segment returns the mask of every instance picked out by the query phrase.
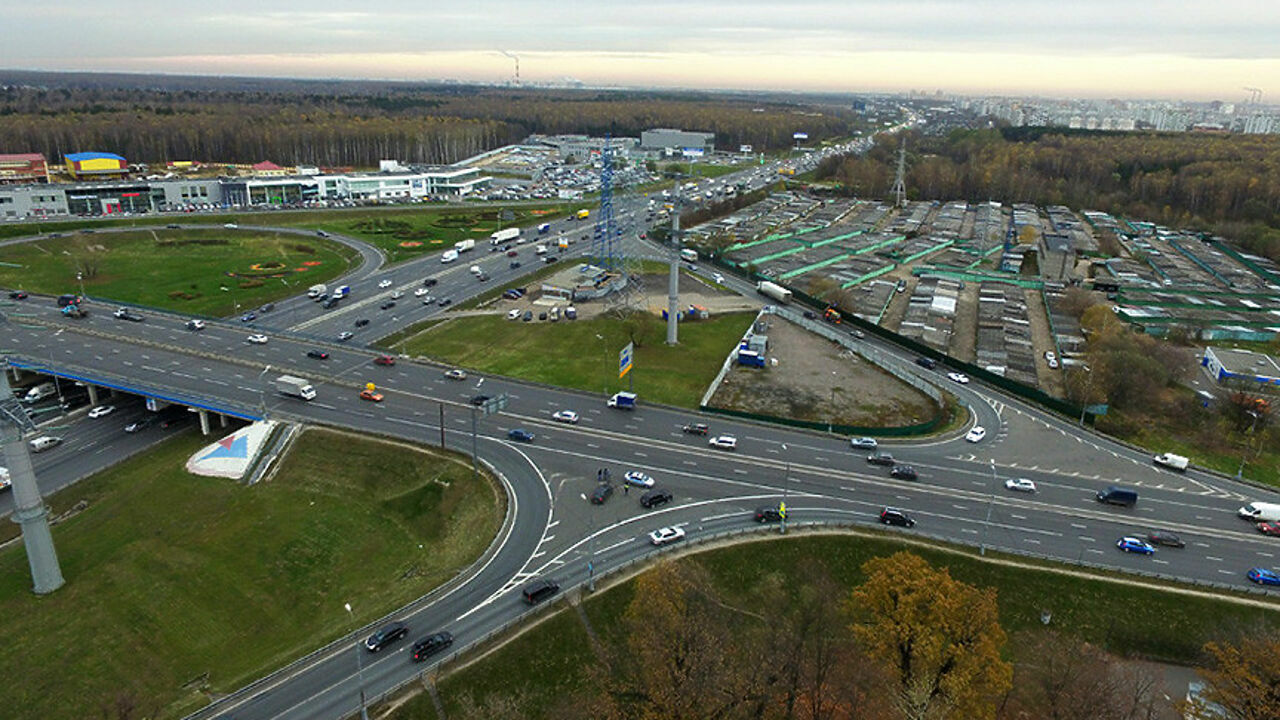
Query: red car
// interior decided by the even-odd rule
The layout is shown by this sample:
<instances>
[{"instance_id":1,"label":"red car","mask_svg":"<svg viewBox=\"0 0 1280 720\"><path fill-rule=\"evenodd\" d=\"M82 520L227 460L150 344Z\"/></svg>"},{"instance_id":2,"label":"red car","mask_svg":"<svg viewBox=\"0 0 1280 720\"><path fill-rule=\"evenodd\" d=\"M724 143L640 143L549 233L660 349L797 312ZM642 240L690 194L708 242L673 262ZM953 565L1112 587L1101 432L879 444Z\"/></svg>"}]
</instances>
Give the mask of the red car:
<instances>
[{"instance_id":1,"label":"red car","mask_svg":"<svg viewBox=\"0 0 1280 720\"><path fill-rule=\"evenodd\" d=\"M1276 536L1280 536L1280 522L1273 522L1261 522L1256 525L1258 531L1265 535Z\"/></svg>"},{"instance_id":2,"label":"red car","mask_svg":"<svg viewBox=\"0 0 1280 720\"><path fill-rule=\"evenodd\" d=\"M507 256L510 257L517 257L519 252L515 250L511 250L507 252Z\"/></svg>"},{"instance_id":3,"label":"red car","mask_svg":"<svg viewBox=\"0 0 1280 720\"><path fill-rule=\"evenodd\" d=\"M391 366L395 365L395 358L388 355L381 355L374 359L374 365Z\"/></svg>"}]
</instances>

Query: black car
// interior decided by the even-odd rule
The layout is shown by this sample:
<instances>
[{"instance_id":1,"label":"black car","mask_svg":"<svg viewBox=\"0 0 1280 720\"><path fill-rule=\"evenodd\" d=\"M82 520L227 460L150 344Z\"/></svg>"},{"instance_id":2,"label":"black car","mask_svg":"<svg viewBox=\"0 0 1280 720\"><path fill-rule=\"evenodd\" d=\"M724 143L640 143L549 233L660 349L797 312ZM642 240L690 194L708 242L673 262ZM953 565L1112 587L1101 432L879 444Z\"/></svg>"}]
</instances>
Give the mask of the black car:
<instances>
[{"instance_id":1,"label":"black car","mask_svg":"<svg viewBox=\"0 0 1280 720\"><path fill-rule=\"evenodd\" d=\"M914 519L904 512L898 509L885 507L879 515L879 521L884 524L902 527L913 527L915 523Z\"/></svg>"},{"instance_id":2,"label":"black car","mask_svg":"<svg viewBox=\"0 0 1280 720\"><path fill-rule=\"evenodd\" d=\"M17 290L9 292L9 298L12 299L17 300L28 299L28 292L21 290Z\"/></svg>"},{"instance_id":3,"label":"black car","mask_svg":"<svg viewBox=\"0 0 1280 720\"><path fill-rule=\"evenodd\" d=\"M156 424L158 418L153 414L148 414L135 421L125 426L124 430L128 433L134 433Z\"/></svg>"},{"instance_id":4,"label":"black car","mask_svg":"<svg viewBox=\"0 0 1280 720\"><path fill-rule=\"evenodd\" d=\"M451 298L446 297L442 297L437 304L441 307L450 305L452 302Z\"/></svg>"},{"instance_id":5,"label":"black car","mask_svg":"<svg viewBox=\"0 0 1280 720\"><path fill-rule=\"evenodd\" d=\"M378 652L393 643L407 636L408 630L407 626L402 622L397 621L383 627L368 638L364 643L367 650L371 652Z\"/></svg>"},{"instance_id":6,"label":"black car","mask_svg":"<svg viewBox=\"0 0 1280 720\"><path fill-rule=\"evenodd\" d=\"M509 265L510 269L515 269L521 267L521 263L518 261L512 261Z\"/></svg>"},{"instance_id":7,"label":"black car","mask_svg":"<svg viewBox=\"0 0 1280 720\"><path fill-rule=\"evenodd\" d=\"M874 465L891 466L896 464L892 454L885 452L878 452L867 455L867 462Z\"/></svg>"},{"instance_id":8,"label":"black car","mask_svg":"<svg viewBox=\"0 0 1280 720\"><path fill-rule=\"evenodd\" d=\"M754 517L755 521L760 523L773 522L778 522L783 519L783 515L779 507L769 506L767 507L761 507L756 509Z\"/></svg>"},{"instance_id":9,"label":"black car","mask_svg":"<svg viewBox=\"0 0 1280 720\"><path fill-rule=\"evenodd\" d=\"M683 426L682 431L687 434L691 434L695 435L704 436L709 433L709 426L703 423L691 423Z\"/></svg>"},{"instance_id":10,"label":"black car","mask_svg":"<svg viewBox=\"0 0 1280 720\"><path fill-rule=\"evenodd\" d=\"M538 318L541 321L546 321L548 316L547 312L544 311L539 313Z\"/></svg>"},{"instance_id":11,"label":"black car","mask_svg":"<svg viewBox=\"0 0 1280 720\"><path fill-rule=\"evenodd\" d=\"M595 488L590 497L590 503L598 505L602 505L610 498L614 490L612 485L605 483L601 483Z\"/></svg>"},{"instance_id":12,"label":"black car","mask_svg":"<svg viewBox=\"0 0 1280 720\"><path fill-rule=\"evenodd\" d=\"M912 466L902 465L895 465L890 472L890 476L894 478L909 480L914 480L918 479L918 475L916 471Z\"/></svg>"},{"instance_id":13,"label":"black car","mask_svg":"<svg viewBox=\"0 0 1280 720\"><path fill-rule=\"evenodd\" d=\"M431 287L437 285L437 278L429 277L424 279L422 283L424 287Z\"/></svg>"},{"instance_id":14,"label":"black car","mask_svg":"<svg viewBox=\"0 0 1280 720\"><path fill-rule=\"evenodd\" d=\"M545 264L550 264L554 263L558 261L558 257L552 256L547 256L543 259Z\"/></svg>"},{"instance_id":15,"label":"black car","mask_svg":"<svg viewBox=\"0 0 1280 720\"><path fill-rule=\"evenodd\" d=\"M311 358L324 360L329 358L329 353L325 352L325 351L313 349L306 352L307 357Z\"/></svg>"},{"instance_id":16,"label":"black car","mask_svg":"<svg viewBox=\"0 0 1280 720\"><path fill-rule=\"evenodd\" d=\"M363 327L368 325L370 321L366 318L360 318L354 322L355 327Z\"/></svg>"},{"instance_id":17,"label":"black car","mask_svg":"<svg viewBox=\"0 0 1280 720\"><path fill-rule=\"evenodd\" d=\"M480 406L489 401L490 400L490 396L482 394L477 394L470 399L470 403L476 406Z\"/></svg>"},{"instance_id":18,"label":"black car","mask_svg":"<svg viewBox=\"0 0 1280 720\"><path fill-rule=\"evenodd\" d=\"M653 489L641 496L640 503L645 509L650 509L669 502L673 500L673 495L670 491L661 489Z\"/></svg>"},{"instance_id":19,"label":"black car","mask_svg":"<svg viewBox=\"0 0 1280 720\"><path fill-rule=\"evenodd\" d=\"M1147 533L1147 541L1153 545L1159 545L1168 547L1179 548L1185 547L1185 542L1176 534L1170 531L1154 530Z\"/></svg>"},{"instance_id":20,"label":"black car","mask_svg":"<svg viewBox=\"0 0 1280 720\"><path fill-rule=\"evenodd\" d=\"M803 317L806 319L816 319L817 317L816 313L810 310L805 310L803 313Z\"/></svg>"},{"instance_id":21,"label":"black car","mask_svg":"<svg viewBox=\"0 0 1280 720\"><path fill-rule=\"evenodd\" d=\"M530 322L533 318L533 314L531 310L526 310L522 317L522 321L526 322Z\"/></svg>"},{"instance_id":22,"label":"black car","mask_svg":"<svg viewBox=\"0 0 1280 720\"><path fill-rule=\"evenodd\" d=\"M335 296L327 299L321 304L322 309L332 309L338 306L340 298Z\"/></svg>"},{"instance_id":23,"label":"black car","mask_svg":"<svg viewBox=\"0 0 1280 720\"><path fill-rule=\"evenodd\" d=\"M915 360L915 364L927 369L935 369L937 364L933 359L925 357L920 357Z\"/></svg>"},{"instance_id":24,"label":"black car","mask_svg":"<svg viewBox=\"0 0 1280 720\"><path fill-rule=\"evenodd\" d=\"M428 636L420 640L413 645L412 660L419 663L428 657L442 650L451 646L453 642L453 636L448 631L441 631Z\"/></svg>"},{"instance_id":25,"label":"black car","mask_svg":"<svg viewBox=\"0 0 1280 720\"><path fill-rule=\"evenodd\" d=\"M267 313L272 311L276 308L273 303L267 303L260 307L258 311L260 313Z\"/></svg>"},{"instance_id":26,"label":"black car","mask_svg":"<svg viewBox=\"0 0 1280 720\"><path fill-rule=\"evenodd\" d=\"M392 308L396 306L396 302L393 300L388 300L380 304L380 309L385 310Z\"/></svg>"}]
</instances>

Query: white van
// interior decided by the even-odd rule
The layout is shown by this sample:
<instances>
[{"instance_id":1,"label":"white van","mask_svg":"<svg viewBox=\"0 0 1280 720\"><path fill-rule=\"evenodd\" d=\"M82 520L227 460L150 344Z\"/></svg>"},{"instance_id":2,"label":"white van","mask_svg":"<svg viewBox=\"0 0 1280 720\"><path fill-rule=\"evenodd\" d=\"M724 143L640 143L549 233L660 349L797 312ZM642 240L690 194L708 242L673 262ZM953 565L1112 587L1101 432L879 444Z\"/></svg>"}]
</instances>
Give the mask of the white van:
<instances>
[{"instance_id":1,"label":"white van","mask_svg":"<svg viewBox=\"0 0 1280 720\"><path fill-rule=\"evenodd\" d=\"M441 263L446 264L456 261L459 256L459 252L456 250L449 250L444 252L441 258Z\"/></svg>"},{"instance_id":2,"label":"white van","mask_svg":"<svg viewBox=\"0 0 1280 720\"><path fill-rule=\"evenodd\" d=\"M1280 504L1259 502L1253 502L1241 507L1238 511L1239 517L1255 522L1274 521L1280 521Z\"/></svg>"},{"instance_id":3,"label":"white van","mask_svg":"<svg viewBox=\"0 0 1280 720\"><path fill-rule=\"evenodd\" d=\"M50 436L43 436L32 439L29 444L32 452L41 452L52 448L60 444L61 438Z\"/></svg>"},{"instance_id":4,"label":"white van","mask_svg":"<svg viewBox=\"0 0 1280 720\"><path fill-rule=\"evenodd\" d=\"M478 265L474 265L469 268L470 273L477 276L482 275L483 271Z\"/></svg>"},{"instance_id":5,"label":"white van","mask_svg":"<svg viewBox=\"0 0 1280 720\"><path fill-rule=\"evenodd\" d=\"M46 382L30 388L23 397L23 402L29 403L33 403L56 394L56 388L53 382Z\"/></svg>"},{"instance_id":6,"label":"white van","mask_svg":"<svg viewBox=\"0 0 1280 720\"><path fill-rule=\"evenodd\" d=\"M535 247L535 253L538 255L542 255L547 253L547 245L540 244Z\"/></svg>"}]
</instances>

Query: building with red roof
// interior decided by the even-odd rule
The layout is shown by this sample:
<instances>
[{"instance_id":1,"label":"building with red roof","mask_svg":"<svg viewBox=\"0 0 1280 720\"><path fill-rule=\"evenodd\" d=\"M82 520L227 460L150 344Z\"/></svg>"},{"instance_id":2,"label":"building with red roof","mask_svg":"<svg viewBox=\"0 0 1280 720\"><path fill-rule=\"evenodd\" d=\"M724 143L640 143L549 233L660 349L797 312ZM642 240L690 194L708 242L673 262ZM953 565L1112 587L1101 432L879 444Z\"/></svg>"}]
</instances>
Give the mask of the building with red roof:
<instances>
[{"instance_id":1,"label":"building with red roof","mask_svg":"<svg viewBox=\"0 0 1280 720\"><path fill-rule=\"evenodd\" d=\"M43 154L35 153L23 154L0 154L0 184L37 183L46 183L50 182L47 162Z\"/></svg>"}]
</instances>

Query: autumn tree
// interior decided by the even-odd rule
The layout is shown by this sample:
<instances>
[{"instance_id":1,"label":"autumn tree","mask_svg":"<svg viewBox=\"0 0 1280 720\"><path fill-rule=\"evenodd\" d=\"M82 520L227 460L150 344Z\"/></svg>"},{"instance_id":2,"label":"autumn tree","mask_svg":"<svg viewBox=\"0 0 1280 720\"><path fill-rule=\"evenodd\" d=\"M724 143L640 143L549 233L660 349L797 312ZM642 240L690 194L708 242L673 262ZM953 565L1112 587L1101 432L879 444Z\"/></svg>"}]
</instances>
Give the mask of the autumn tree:
<instances>
[{"instance_id":1,"label":"autumn tree","mask_svg":"<svg viewBox=\"0 0 1280 720\"><path fill-rule=\"evenodd\" d=\"M1280 707L1280 632L1271 630L1245 636L1236 643L1208 642L1204 648L1210 665L1200 671L1206 682L1206 687L1199 700L1189 703L1184 709L1188 717L1198 720L1274 720Z\"/></svg>"},{"instance_id":2,"label":"autumn tree","mask_svg":"<svg viewBox=\"0 0 1280 720\"><path fill-rule=\"evenodd\" d=\"M1013 690L999 713L1000 720L1154 720L1169 704L1163 700L1162 688L1154 674L1143 668L1125 664L1099 648L1075 638L1052 632L1039 632L1017 645Z\"/></svg>"},{"instance_id":3,"label":"autumn tree","mask_svg":"<svg viewBox=\"0 0 1280 720\"><path fill-rule=\"evenodd\" d=\"M920 557L906 551L868 561L861 567L868 579L853 591L850 606L856 620L851 627L859 644L872 660L880 664L890 679L889 688L896 706L906 720L982 719L995 717L995 700L1011 686L1012 669L1000 655L1006 636L999 624L995 590L981 590L953 579L946 569L936 569Z\"/></svg>"}]
</instances>

